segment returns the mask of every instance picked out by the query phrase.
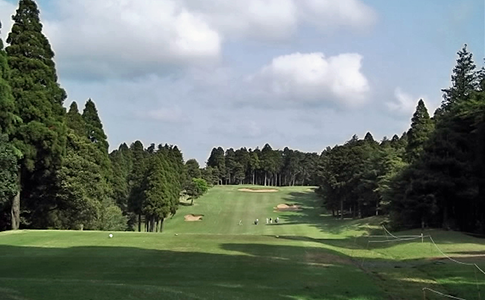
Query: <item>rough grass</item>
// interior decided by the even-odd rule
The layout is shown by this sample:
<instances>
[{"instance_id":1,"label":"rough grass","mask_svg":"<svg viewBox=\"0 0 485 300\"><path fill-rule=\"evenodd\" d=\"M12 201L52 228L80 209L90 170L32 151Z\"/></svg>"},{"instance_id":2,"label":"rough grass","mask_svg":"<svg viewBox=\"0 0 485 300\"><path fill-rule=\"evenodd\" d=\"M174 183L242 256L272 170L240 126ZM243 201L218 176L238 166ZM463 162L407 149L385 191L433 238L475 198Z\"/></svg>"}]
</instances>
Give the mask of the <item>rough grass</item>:
<instances>
[{"instance_id":1,"label":"rough grass","mask_svg":"<svg viewBox=\"0 0 485 300\"><path fill-rule=\"evenodd\" d=\"M111 240L106 232L54 231L24 231L0 233L0 299L423 299L422 287L426 287L467 299L478 299L478 292L485 294L485 276L472 267L451 262L443 257L428 239L399 242L369 243L383 237L370 238L366 235L385 235L379 224L384 220L378 217L359 220L338 220L323 214L311 189L302 187L282 188L273 193L246 193L237 191L241 186L231 187L215 187L206 195L195 201L195 206L182 206L175 217L166 221L163 233L116 232ZM484 240L454 232L431 230L424 233L432 236L441 250L460 261L477 263L485 270L485 245ZM296 204L302 207L301 211L274 212L274 207L280 203ZM184 222L184 216L188 214L204 214L203 220L198 222ZM279 216L281 224L265 224L265 218ZM421 231L408 231L394 234L417 235ZM426 299L443 299L426 292ZM256 217L260 222L258 226L252 224Z\"/></svg>"}]
</instances>

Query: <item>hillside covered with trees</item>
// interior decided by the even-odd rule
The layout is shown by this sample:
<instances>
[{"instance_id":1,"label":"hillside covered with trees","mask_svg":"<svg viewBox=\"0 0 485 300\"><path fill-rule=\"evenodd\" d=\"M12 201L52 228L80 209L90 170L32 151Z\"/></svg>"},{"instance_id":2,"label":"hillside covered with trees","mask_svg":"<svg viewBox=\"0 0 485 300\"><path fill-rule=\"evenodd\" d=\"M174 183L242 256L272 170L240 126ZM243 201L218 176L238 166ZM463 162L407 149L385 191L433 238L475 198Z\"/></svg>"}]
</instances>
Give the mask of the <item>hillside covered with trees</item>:
<instances>
[{"instance_id":1,"label":"hillside covered with trees","mask_svg":"<svg viewBox=\"0 0 485 300\"><path fill-rule=\"evenodd\" d=\"M407 132L377 142L370 132L361 140L355 135L345 144L327 148L320 154L303 152L286 147L282 150L272 148L269 144L253 149L213 148L204 167L194 159L184 160L182 152L177 146L163 143L146 145L139 141L121 145L110 153L108 139L94 101L88 100L82 110L73 101L67 111L64 106L68 95L58 82L53 50L43 33L37 5L31 0L21 0L5 47L0 39L0 230L31 228L162 231L164 220L176 213L181 198L197 199L212 185L255 184L269 186L288 186L299 185L316 186L323 205L336 216L357 218L375 215L389 215L395 227L405 228L431 226L485 233L485 70L478 70L466 46L458 52L457 64L453 71L452 86L443 90L445 100L431 118L423 101L419 101Z\"/></svg>"}]
</instances>

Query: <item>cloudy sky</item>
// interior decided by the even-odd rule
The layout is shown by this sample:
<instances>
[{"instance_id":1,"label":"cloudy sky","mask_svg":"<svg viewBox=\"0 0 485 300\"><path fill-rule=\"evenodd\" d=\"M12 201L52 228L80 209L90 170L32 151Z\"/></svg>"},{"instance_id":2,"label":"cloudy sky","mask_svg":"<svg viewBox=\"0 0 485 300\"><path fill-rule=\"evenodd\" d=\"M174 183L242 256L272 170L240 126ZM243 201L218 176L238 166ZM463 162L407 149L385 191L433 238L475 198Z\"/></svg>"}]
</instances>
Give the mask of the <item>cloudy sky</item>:
<instances>
[{"instance_id":1,"label":"cloudy sky","mask_svg":"<svg viewBox=\"0 0 485 300\"><path fill-rule=\"evenodd\" d=\"M287 147L304 151L319 152L327 146L345 142L354 134L363 137L368 130L378 139L407 130L417 101L422 97L431 113L440 105L441 89L449 86L457 52L466 42L480 67L485 56L485 9L483 0L416 0L400 1L378 0L150 0L38 0L45 34L49 39L55 53L60 82L69 95L66 106L76 100L81 106L89 97L96 101L112 150L123 142L131 143L139 138L146 146L153 142L175 144L180 147L186 159L196 158L203 166L213 146L254 148L269 143L275 148ZM17 0L0 0L0 19L4 25L1 37L5 38L10 28L10 17L15 11Z\"/></svg>"}]
</instances>

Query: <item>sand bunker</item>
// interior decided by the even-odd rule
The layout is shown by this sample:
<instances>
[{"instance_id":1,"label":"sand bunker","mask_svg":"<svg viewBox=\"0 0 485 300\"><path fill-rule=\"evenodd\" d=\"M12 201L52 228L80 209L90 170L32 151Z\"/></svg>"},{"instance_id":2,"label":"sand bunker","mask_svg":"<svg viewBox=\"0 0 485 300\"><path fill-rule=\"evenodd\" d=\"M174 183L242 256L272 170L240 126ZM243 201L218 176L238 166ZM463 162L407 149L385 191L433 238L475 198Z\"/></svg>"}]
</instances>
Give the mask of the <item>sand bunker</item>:
<instances>
[{"instance_id":1,"label":"sand bunker","mask_svg":"<svg viewBox=\"0 0 485 300\"><path fill-rule=\"evenodd\" d=\"M298 205L297 205L280 204L275 207L275 210L280 211L297 211L301 210L300 206Z\"/></svg>"},{"instance_id":2,"label":"sand bunker","mask_svg":"<svg viewBox=\"0 0 485 300\"><path fill-rule=\"evenodd\" d=\"M266 193L269 192L276 192L279 190L273 189L248 189L244 188L242 189L238 189L238 191L247 192Z\"/></svg>"},{"instance_id":3,"label":"sand bunker","mask_svg":"<svg viewBox=\"0 0 485 300\"><path fill-rule=\"evenodd\" d=\"M185 221L201 221L203 216L204 215L200 215L190 214L189 215L185 215L184 217Z\"/></svg>"}]
</instances>

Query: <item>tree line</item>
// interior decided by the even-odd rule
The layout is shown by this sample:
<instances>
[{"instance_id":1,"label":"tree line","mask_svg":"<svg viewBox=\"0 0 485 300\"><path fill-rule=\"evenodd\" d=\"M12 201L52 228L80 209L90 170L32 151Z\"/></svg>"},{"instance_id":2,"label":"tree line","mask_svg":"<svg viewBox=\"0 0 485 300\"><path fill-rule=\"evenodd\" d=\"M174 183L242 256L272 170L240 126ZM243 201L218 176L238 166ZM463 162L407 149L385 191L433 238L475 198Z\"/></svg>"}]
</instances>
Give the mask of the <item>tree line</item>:
<instances>
[{"instance_id":1,"label":"tree line","mask_svg":"<svg viewBox=\"0 0 485 300\"><path fill-rule=\"evenodd\" d=\"M314 168L318 155L289 150L272 150L268 144L262 150L228 149L225 154L221 147L214 150L205 168L201 168L195 158L184 162L182 153L177 146L165 144L144 146L139 140L128 146L125 142L109 154L108 140L94 102L89 98L81 112L76 102L72 102L67 112L63 105L68 95L58 82L53 52L48 40L43 34L37 4L32 0L20 0L18 8L13 18L14 24L7 38L7 48L0 39L0 230L26 228L34 228L161 231L165 219L175 214L181 199L193 201L205 193L212 184L233 184L246 183L274 185L312 184L314 180Z\"/></svg>"},{"instance_id":2,"label":"tree line","mask_svg":"<svg viewBox=\"0 0 485 300\"><path fill-rule=\"evenodd\" d=\"M410 129L401 135L377 143L369 132L362 140L355 136L344 144L325 149L321 154L318 166L318 187L316 191L321 198L325 207L341 218L345 216L360 217L381 214L389 214L392 225L397 228L435 227L485 233L485 68L478 70L473 60L473 56L465 45L458 53L457 62L451 77L452 86L443 90L443 100L441 106L430 116L423 101L419 101L411 121Z\"/></svg>"},{"instance_id":3,"label":"tree line","mask_svg":"<svg viewBox=\"0 0 485 300\"><path fill-rule=\"evenodd\" d=\"M296 150L292 150L286 147L282 150L273 150L269 144L265 144L262 149L257 148L253 149L242 148L235 150L232 148L225 150L221 147L213 148L207 162L207 167L204 171L204 178L212 184L222 184L226 185L239 184L255 184L267 186L316 185L316 168L319 158L318 153L306 153Z\"/></svg>"}]
</instances>

